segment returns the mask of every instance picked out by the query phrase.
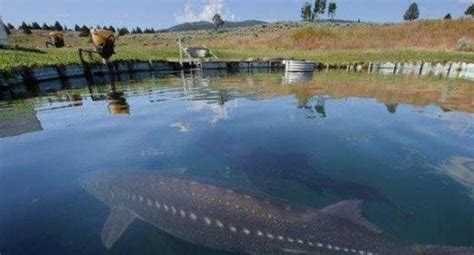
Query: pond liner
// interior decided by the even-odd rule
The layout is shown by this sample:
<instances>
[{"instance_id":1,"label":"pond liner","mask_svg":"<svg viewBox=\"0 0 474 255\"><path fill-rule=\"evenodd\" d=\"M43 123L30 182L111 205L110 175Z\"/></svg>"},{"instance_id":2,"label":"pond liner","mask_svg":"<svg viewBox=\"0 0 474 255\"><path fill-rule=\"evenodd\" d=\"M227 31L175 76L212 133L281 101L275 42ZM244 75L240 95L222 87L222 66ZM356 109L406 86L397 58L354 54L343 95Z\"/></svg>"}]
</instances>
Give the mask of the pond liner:
<instances>
[{"instance_id":1,"label":"pond liner","mask_svg":"<svg viewBox=\"0 0 474 255\"><path fill-rule=\"evenodd\" d=\"M111 82L116 81L134 79L134 73L143 72L149 72L166 73L199 68L205 70L216 70L244 72L250 72L254 70L261 69L273 70L274 69L282 70L284 66L281 61L274 60L230 61L217 61L203 62L189 61L185 62L171 61L131 61L113 61L106 65L97 63L89 63L65 65L31 66L24 66L8 71L3 71L0 77L0 86L19 87L14 90L36 93L40 90L39 85L42 82L54 80L61 80L65 89L70 87L69 80L73 78L84 77L89 85L94 85L94 77L101 81L110 79ZM420 62L372 62L368 63L360 62L355 62L343 64L330 64L318 62L315 66L315 70L345 70L349 72L360 72L390 74L399 74L420 76L431 75L450 78L458 78L474 80L474 63L456 62L440 63Z\"/></svg>"}]
</instances>

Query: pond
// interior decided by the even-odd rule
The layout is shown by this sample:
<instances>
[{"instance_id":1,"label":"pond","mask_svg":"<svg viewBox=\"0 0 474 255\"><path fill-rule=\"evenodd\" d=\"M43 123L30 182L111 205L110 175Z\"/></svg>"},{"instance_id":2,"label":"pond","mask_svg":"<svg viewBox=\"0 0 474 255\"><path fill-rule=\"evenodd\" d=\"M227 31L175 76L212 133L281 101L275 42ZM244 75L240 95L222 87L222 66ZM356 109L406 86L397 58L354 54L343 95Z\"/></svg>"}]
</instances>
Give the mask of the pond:
<instances>
[{"instance_id":1,"label":"pond","mask_svg":"<svg viewBox=\"0 0 474 255\"><path fill-rule=\"evenodd\" d=\"M276 251L286 254L296 253L351 254L354 246L364 254L386 254L385 240L374 246L380 235L388 236L399 245L428 244L451 246L474 246L474 82L426 77L372 75L331 71L327 73L288 76L282 73L236 73L195 71L175 74L135 74L112 84L79 85L65 90L53 90L54 85L46 84L46 91L33 96L0 101L0 251L2 255L23 254L234 254ZM358 208L354 207L351 220L346 220L347 212L334 204L347 200L362 201L362 218L356 219ZM369 229L376 226L383 234L374 234ZM345 230L363 228L348 236ZM321 223L325 219L338 228ZM322 232L309 234L313 229Z\"/></svg>"}]
</instances>

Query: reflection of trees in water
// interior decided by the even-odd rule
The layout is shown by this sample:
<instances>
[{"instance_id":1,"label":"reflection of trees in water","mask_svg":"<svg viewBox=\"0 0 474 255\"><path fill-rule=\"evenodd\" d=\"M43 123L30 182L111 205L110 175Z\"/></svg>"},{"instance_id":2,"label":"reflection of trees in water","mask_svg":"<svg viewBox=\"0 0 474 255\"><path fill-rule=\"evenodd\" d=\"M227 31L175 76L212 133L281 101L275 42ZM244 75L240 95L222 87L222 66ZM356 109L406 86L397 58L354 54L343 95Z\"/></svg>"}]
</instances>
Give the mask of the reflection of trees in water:
<instances>
[{"instance_id":1,"label":"reflection of trees in water","mask_svg":"<svg viewBox=\"0 0 474 255\"><path fill-rule=\"evenodd\" d=\"M397 108L399 104L397 103L389 103L385 104L386 107L388 112L392 114L395 114L397 112Z\"/></svg>"},{"instance_id":2,"label":"reflection of trees in water","mask_svg":"<svg viewBox=\"0 0 474 255\"><path fill-rule=\"evenodd\" d=\"M307 110L308 114L309 112L308 118L313 118L311 119L320 118L326 118L327 116L325 103L326 99L324 95L320 95L308 97L308 96L301 95L299 96L297 95L298 104L298 108Z\"/></svg>"}]
</instances>

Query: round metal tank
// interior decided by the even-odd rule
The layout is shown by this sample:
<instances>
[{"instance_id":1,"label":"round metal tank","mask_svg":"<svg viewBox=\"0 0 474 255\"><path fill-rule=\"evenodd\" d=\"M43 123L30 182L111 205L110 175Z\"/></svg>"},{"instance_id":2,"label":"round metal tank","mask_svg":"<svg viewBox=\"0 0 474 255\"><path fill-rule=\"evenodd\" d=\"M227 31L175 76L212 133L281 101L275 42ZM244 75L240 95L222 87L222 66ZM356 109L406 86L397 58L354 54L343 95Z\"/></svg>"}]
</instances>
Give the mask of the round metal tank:
<instances>
[{"instance_id":1,"label":"round metal tank","mask_svg":"<svg viewBox=\"0 0 474 255\"><path fill-rule=\"evenodd\" d=\"M285 71L288 72L314 72L315 68L315 62L311 61L306 61L288 60L284 60L283 63L285 66Z\"/></svg>"}]
</instances>

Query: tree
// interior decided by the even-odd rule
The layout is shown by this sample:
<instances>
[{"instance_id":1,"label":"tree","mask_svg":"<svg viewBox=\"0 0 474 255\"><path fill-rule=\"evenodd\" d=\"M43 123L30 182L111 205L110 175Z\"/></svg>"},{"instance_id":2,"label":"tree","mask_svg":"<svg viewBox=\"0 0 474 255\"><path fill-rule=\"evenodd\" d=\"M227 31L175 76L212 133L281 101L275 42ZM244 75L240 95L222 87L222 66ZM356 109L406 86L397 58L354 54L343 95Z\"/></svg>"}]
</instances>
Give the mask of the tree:
<instances>
[{"instance_id":1,"label":"tree","mask_svg":"<svg viewBox=\"0 0 474 255\"><path fill-rule=\"evenodd\" d=\"M319 14L324 14L326 9L327 1L325 0L315 0L314 9L314 14L313 14L315 18L318 18Z\"/></svg>"},{"instance_id":2,"label":"tree","mask_svg":"<svg viewBox=\"0 0 474 255\"><path fill-rule=\"evenodd\" d=\"M413 2L409 7L403 16L404 20L410 21L418 19L420 14L419 9L419 8L416 2Z\"/></svg>"},{"instance_id":3,"label":"tree","mask_svg":"<svg viewBox=\"0 0 474 255\"><path fill-rule=\"evenodd\" d=\"M220 14L215 14L212 19L213 22L215 26L216 32L224 23L224 22L221 17Z\"/></svg>"},{"instance_id":4,"label":"tree","mask_svg":"<svg viewBox=\"0 0 474 255\"><path fill-rule=\"evenodd\" d=\"M135 30L135 33L140 34L144 33L143 32L141 28L139 27L138 26Z\"/></svg>"},{"instance_id":5,"label":"tree","mask_svg":"<svg viewBox=\"0 0 474 255\"><path fill-rule=\"evenodd\" d=\"M87 26L83 25L80 29L80 33L79 36L82 37L88 37L90 34L90 30Z\"/></svg>"},{"instance_id":6,"label":"tree","mask_svg":"<svg viewBox=\"0 0 474 255\"><path fill-rule=\"evenodd\" d=\"M64 30L63 26L58 22L60 21L56 21L54 25L54 30L58 31L62 31Z\"/></svg>"},{"instance_id":7,"label":"tree","mask_svg":"<svg viewBox=\"0 0 474 255\"><path fill-rule=\"evenodd\" d=\"M453 18L452 17L450 13L448 13L444 18L445 20L449 20Z\"/></svg>"},{"instance_id":8,"label":"tree","mask_svg":"<svg viewBox=\"0 0 474 255\"><path fill-rule=\"evenodd\" d=\"M474 4L471 4L467 9L465 12L465 15L470 15L470 16L474 17Z\"/></svg>"},{"instance_id":9,"label":"tree","mask_svg":"<svg viewBox=\"0 0 474 255\"><path fill-rule=\"evenodd\" d=\"M50 26L45 23L42 25L42 30L50 30L51 29Z\"/></svg>"},{"instance_id":10,"label":"tree","mask_svg":"<svg viewBox=\"0 0 474 255\"><path fill-rule=\"evenodd\" d=\"M328 16L330 19L334 19L336 15L337 5L335 2L330 2L328 8Z\"/></svg>"},{"instance_id":11,"label":"tree","mask_svg":"<svg viewBox=\"0 0 474 255\"><path fill-rule=\"evenodd\" d=\"M113 26L109 26L108 30L113 32L114 34L116 31L116 30Z\"/></svg>"},{"instance_id":12,"label":"tree","mask_svg":"<svg viewBox=\"0 0 474 255\"><path fill-rule=\"evenodd\" d=\"M74 29L75 32L80 32L81 31L81 27L77 24L75 24Z\"/></svg>"},{"instance_id":13,"label":"tree","mask_svg":"<svg viewBox=\"0 0 474 255\"><path fill-rule=\"evenodd\" d=\"M30 26L24 22L23 22L20 27L20 29L22 29L24 33L28 35L32 34L32 32Z\"/></svg>"},{"instance_id":14,"label":"tree","mask_svg":"<svg viewBox=\"0 0 474 255\"><path fill-rule=\"evenodd\" d=\"M11 33L11 32L7 25L3 25L6 33L8 34L6 35L10 35Z\"/></svg>"},{"instance_id":15,"label":"tree","mask_svg":"<svg viewBox=\"0 0 474 255\"><path fill-rule=\"evenodd\" d=\"M36 22L33 22L31 26L32 29L35 30L41 30L41 26Z\"/></svg>"},{"instance_id":16,"label":"tree","mask_svg":"<svg viewBox=\"0 0 474 255\"><path fill-rule=\"evenodd\" d=\"M124 27L125 28L122 28L118 29L118 34L119 36L123 36L130 33L128 29Z\"/></svg>"},{"instance_id":17,"label":"tree","mask_svg":"<svg viewBox=\"0 0 474 255\"><path fill-rule=\"evenodd\" d=\"M24 29L22 30L29 28L30 28L28 24L26 22L22 22L22 23L19 28L20 29Z\"/></svg>"},{"instance_id":18,"label":"tree","mask_svg":"<svg viewBox=\"0 0 474 255\"><path fill-rule=\"evenodd\" d=\"M7 24L8 29L13 30L16 28L10 23L8 23L8 26Z\"/></svg>"},{"instance_id":19,"label":"tree","mask_svg":"<svg viewBox=\"0 0 474 255\"><path fill-rule=\"evenodd\" d=\"M306 22L315 20L314 19L314 12L313 12L311 4L309 2L305 2L302 7L301 10L301 17L302 21L306 21Z\"/></svg>"}]
</instances>

